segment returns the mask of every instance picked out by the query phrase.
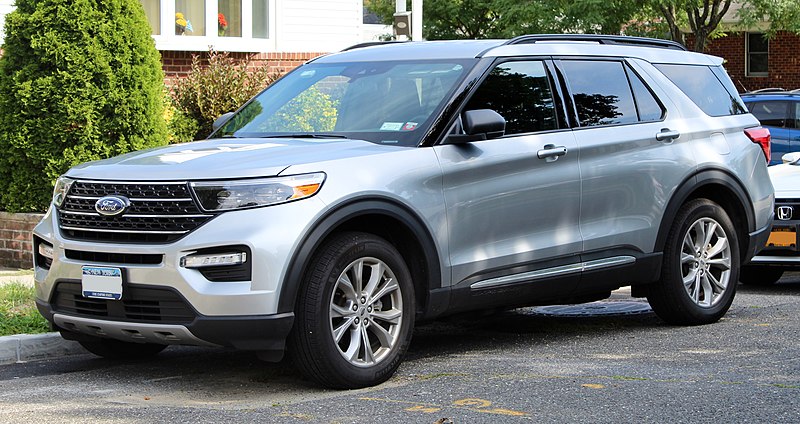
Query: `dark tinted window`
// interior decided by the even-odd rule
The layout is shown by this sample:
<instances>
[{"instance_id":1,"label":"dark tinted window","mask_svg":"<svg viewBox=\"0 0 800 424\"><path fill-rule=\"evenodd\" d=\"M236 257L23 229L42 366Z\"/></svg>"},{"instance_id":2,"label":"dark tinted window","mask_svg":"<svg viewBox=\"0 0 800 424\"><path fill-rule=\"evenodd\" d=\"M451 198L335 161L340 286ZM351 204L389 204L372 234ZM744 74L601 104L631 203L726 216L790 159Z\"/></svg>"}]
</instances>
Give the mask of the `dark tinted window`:
<instances>
[{"instance_id":1,"label":"dark tinted window","mask_svg":"<svg viewBox=\"0 0 800 424\"><path fill-rule=\"evenodd\" d=\"M794 102L794 120L790 123L794 125L788 125L792 128L800 128L800 102Z\"/></svg>"},{"instance_id":2,"label":"dark tinted window","mask_svg":"<svg viewBox=\"0 0 800 424\"><path fill-rule=\"evenodd\" d=\"M506 134L516 134L557 129L553 96L544 64L540 61L521 61L519 62L508 62L498 65L490 74L477 90L466 106L465 110L488 109L493 109L506 119Z\"/></svg>"},{"instance_id":3,"label":"dark tinted window","mask_svg":"<svg viewBox=\"0 0 800 424\"><path fill-rule=\"evenodd\" d=\"M663 117L664 111L661 105L637 75L629 70L628 73L638 112L639 112L639 121L658 121Z\"/></svg>"},{"instance_id":4,"label":"dark tinted window","mask_svg":"<svg viewBox=\"0 0 800 424\"><path fill-rule=\"evenodd\" d=\"M632 123L638 121L636 109L630 86L622 63L614 61L562 61L561 64L570 86L581 126L591 126Z\"/></svg>"},{"instance_id":5,"label":"dark tinted window","mask_svg":"<svg viewBox=\"0 0 800 424\"><path fill-rule=\"evenodd\" d=\"M746 45L747 51L747 75L768 75L769 41L763 33L748 33Z\"/></svg>"},{"instance_id":6,"label":"dark tinted window","mask_svg":"<svg viewBox=\"0 0 800 424\"><path fill-rule=\"evenodd\" d=\"M742 114L747 112L741 103L728 77L721 68L715 71L712 67L706 66L688 65L660 64L655 66L677 86L699 107L707 114L711 116L721 116Z\"/></svg>"},{"instance_id":7,"label":"dark tinted window","mask_svg":"<svg viewBox=\"0 0 800 424\"><path fill-rule=\"evenodd\" d=\"M785 127L788 111L788 103L784 101L770 101L768 102L759 102L747 104L752 114L758 118L762 125L777 127Z\"/></svg>"}]
</instances>

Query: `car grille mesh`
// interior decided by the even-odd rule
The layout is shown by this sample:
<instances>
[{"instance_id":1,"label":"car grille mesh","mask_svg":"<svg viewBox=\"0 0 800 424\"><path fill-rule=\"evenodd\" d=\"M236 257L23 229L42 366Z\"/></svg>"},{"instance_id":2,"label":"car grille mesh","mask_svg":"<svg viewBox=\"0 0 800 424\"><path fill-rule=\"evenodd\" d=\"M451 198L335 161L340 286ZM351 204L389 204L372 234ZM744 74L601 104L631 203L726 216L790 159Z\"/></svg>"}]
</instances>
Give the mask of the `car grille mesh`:
<instances>
[{"instance_id":1,"label":"car grille mesh","mask_svg":"<svg viewBox=\"0 0 800 424\"><path fill-rule=\"evenodd\" d=\"M213 215L203 213L197 206L190 193L187 183L133 183L129 184L110 182L74 181L58 213L59 225L65 237L72 239L105 242L166 243L177 240L209 220ZM124 196L129 199L131 204L124 214L117 216L102 216L95 209L95 202L101 198L110 195Z\"/></svg>"},{"instance_id":2,"label":"car grille mesh","mask_svg":"<svg viewBox=\"0 0 800 424\"><path fill-rule=\"evenodd\" d=\"M774 219L775 219L774 223L779 224L782 222L792 222L794 223L800 219L800 199L786 198L776 198L775 201ZM789 212L788 219L785 219L786 215L781 213L780 208L785 206L791 207Z\"/></svg>"},{"instance_id":3,"label":"car grille mesh","mask_svg":"<svg viewBox=\"0 0 800 424\"><path fill-rule=\"evenodd\" d=\"M152 322L157 323L184 324L191 323L197 316L182 297L170 289L152 287L126 286L123 291L123 296L121 300L114 300L90 298L83 297L81 293L81 284L77 282L60 282L55 287L51 303L55 312L65 313L71 315L92 318L105 318L123 321Z\"/></svg>"}]
</instances>

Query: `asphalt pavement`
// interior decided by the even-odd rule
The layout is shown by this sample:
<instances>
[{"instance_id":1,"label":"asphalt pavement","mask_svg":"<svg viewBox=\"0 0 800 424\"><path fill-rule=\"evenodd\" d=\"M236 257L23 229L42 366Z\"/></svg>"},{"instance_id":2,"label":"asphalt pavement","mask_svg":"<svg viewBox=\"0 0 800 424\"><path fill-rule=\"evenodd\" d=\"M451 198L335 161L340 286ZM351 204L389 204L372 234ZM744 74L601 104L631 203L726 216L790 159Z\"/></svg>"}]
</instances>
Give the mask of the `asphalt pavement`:
<instances>
[{"instance_id":1,"label":"asphalt pavement","mask_svg":"<svg viewBox=\"0 0 800 424\"><path fill-rule=\"evenodd\" d=\"M718 324L679 328L664 324L639 300L618 292L608 301L566 314L544 308L524 308L492 315L453 318L418 326L406 360L392 379L378 387L349 391L324 390L301 378L288 362L276 364L259 362L251 353L209 348L171 347L154 359L136 362L116 362L84 355L0 366L0 423L78 422L139 423L166 422L325 422L329 423L374 422L449 423L539 422L688 423L751 422L800 423L800 274L793 273L771 288L740 286L733 307Z\"/></svg>"}]
</instances>

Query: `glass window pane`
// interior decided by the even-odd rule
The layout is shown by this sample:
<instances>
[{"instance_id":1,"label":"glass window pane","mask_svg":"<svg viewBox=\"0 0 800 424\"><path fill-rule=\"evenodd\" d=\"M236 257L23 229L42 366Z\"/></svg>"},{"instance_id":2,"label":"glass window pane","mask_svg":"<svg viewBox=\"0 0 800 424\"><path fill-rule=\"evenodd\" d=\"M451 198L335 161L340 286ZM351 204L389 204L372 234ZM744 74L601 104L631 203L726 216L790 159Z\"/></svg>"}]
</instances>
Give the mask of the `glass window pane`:
<instances>
[{"instance_id":1,"label":"glass window pane","mask_svg":"<svg viewBox=\"0 0 800 424\"><path fill-rule=\"evenodd\" d=\"M464 110L489 109L494 110L506 119L506 134L518 134L557 129L553 97L546 71L543 63L539 61L527 61L523 62L508 62L498 65L490 74L477 90Z\"/></svg>"},{"instance_id":2,"label":"glass window pane","mask_svg":"<svg viewBox=\"0 0 800 424\"><path fill-rule=\"evenodd\" d=\"M657 121L661 119L664 113L664 111L661 105L637 75L629 70L628 72L636 103L639 114L639 120L644 122L651 121Z\"/></svg>"},{"instance_id":3,"label":"glass window pane","mask_svg":"<svg viewBox=\"0 0 800 424\"><path fill-rule=\"evenodd\" d=\"M175 0L175 35L198 36L202 36L206 34L205 21L205 2L202 0Z\"/></svg>"},{"instance_id":4,"label":"glass window pane","mask_svg":"<svg viewBox=\"0 0 800 424\"><path fill-rule=\"evenodd\" d=\"M748 58L748 74L759 73L767 74L768 70L768 54L764 53L751 53Z\"/></svg>"},{"instance_id":5,"label":"glass window pane","mask_svg":"<svg viewBox=\"0 0 800 424\"><path fill-rule=\"evenodd\" d=\"M768 52L768 40L763 34L759 33L748 33L748 42L749 52L754 52L764 53Z\"/></svg>"},{"instance_id":6,"label":"glass window pane","mask_svg":"<svg viewBox=\"0 0 800 424\"><path fill-rule=\"evenodd\" d=\"M676 85L699 107L710 116L725 116L746 113L746 109L741 104L738 95L733 95L733 87L728 77L720 67L713 67L718 68L716 72L712 67L692 65L664 64L656 64L655 66ZM728 83L723 82L720 78L724 78ZM715 73L719 72L719 76Z\"/></svg>"},{"instance_id":7,"label":"glass window pane","mask_svg":"<svg viewBox=\"0 0 800 424\"><path fill-rule=\"evenodd\" d=\"M793 122L793 127L791 128L800 128L800 102L796 102L794 103L795 107L795 118Z\"/></svg>"},{"instance_id":8,"label":"glass window pane","mask_svg":"<svg viewBox=\"0 0 800 424\"><path fill-rule=\"evenodd\" d=\"M788 111L788 103L784 101L776 101L774 102L761 102L753 104L751 112L764 126L781 127L785 126L786 119Z\"/></svg>"},{"instance_id":9,"label":"glass window pane","mask_svg":"<svg viewBox=\"0 0 800 424\"><path fill-rule=\"evenodd\" d=\"M268 0L252 0L252 30L253 38L269 38L268 13L269 15Z\"/></svg>"},{"instance_id":10,"label":"glass window pane","mask_svg":"<svg viewBox=\"0 0 800 424\"><path fill-rule=\"evenodd\" d=\"M570 86L581 126L593 126L632 123L638 121L635 105L630 87L621 62L601 61L561 61Z\"/></svg>"},{"instance_id":11,"label":"glass window pane","mask_svg":"<svg viewBox=\"0 0 800 424\"><path fill-rule=\"evenodd\" d=\"M218 35L226 37L242 37L242 4L241 0L218 0Z\"/></svg>"},{"instance_id":12,"label":"glass window pane","mask_svg":"<svg viewBox=\"0 0 800 424\"><path fill-rule=\"evenodd\" d=\"M161 0L139 0L142 5L147 19L150 25L151 29L151 33L154 35L160 35L160 12Z\"/></svg>"}]
</instances>

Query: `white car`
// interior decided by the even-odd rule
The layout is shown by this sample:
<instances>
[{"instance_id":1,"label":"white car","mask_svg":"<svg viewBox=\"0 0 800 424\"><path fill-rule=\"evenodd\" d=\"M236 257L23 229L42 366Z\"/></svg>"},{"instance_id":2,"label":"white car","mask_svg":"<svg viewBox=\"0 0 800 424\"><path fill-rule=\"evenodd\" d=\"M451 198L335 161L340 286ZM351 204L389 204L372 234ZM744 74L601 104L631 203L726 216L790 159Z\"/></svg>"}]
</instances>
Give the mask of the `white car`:
<instances>
[{"instance_id":1,"label":"white car","mask_svg":"<svg viewBox=\"0 0 800 424\"><path fill-rule=\"evenodd\" d=\"M798 246L797 230L800 223L800 152L794 152L783 155L782 164L773 166L768 169L775 191L775 206L773 227L767 245L758 255L754 257L749 265L742 267L740 275L740 281L745 284L756 285L770 285L776 283L785 271L792 270L800 270L800 252Z\"/></svg>"}]
</instances>

